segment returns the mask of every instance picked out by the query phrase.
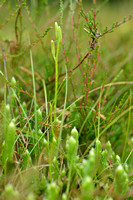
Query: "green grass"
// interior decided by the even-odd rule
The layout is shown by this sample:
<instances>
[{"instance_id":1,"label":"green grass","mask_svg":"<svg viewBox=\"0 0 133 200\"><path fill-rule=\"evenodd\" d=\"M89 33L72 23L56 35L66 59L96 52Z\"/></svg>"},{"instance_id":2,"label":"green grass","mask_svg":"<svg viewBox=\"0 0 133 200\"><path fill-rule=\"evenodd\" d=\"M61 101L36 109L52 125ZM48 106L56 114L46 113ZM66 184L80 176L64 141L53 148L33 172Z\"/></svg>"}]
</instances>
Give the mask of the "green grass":
<instances>
[{"instance_id":1,"label":"green grass","mask_svg":"<svg viewBox=\"0 0 133 200\"><path fill-rule=\"evenodd\" d=\"M132 199L133 187L133 124L132 120L133 114L132 92L133 84L133 74L132 67L133 63L132 36L132 16L130 16L132 3L121 3L117 4L118 9L116 11L115 4L108 3L103 5L93 0L90 4L84 1L55 1L51 3L34 0L29 7L25 0L19 7L17 7L18 1L14 5L7 1L0 9L1 11L0 42L2 47L0 61L1 66L0 75L0 172L0 200L15 200L19 199L28 200L43 199L50 200L59 199L64 200L69 199L94 200L110 200L115 199L117 200ZM95 13L97 8L100 8L99 13Z\"/></svg>"}]
</instances>

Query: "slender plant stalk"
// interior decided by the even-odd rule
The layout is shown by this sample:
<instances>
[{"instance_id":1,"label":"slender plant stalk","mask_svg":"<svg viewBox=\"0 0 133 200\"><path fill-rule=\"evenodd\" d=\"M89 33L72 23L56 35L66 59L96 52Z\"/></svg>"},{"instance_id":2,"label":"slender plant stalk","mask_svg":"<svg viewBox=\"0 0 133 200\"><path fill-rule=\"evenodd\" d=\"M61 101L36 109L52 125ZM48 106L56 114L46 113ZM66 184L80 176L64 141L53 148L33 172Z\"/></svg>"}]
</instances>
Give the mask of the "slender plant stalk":
<instances>
[{"instance_id":1,"label":"slender plant stalk","mask_svg":"<svg viewBox=\"0 0 133 200\"><path fill-rule=\"evenodd\" d=\"M52 104L50 102L50 122L51 128L52 140L54 136L53 120L52 117ZM49 133L48 135L48 141L49 139Z\"/></svg>"},{"instance_id":2,"label":"slender plant stalk","mask_svg":"<svg viewBox=\"0 0 133 200\"><path fill-rule=\"evenodd\" d=\"M102 88L101 90L100 97L98 105L99 109L98 110L98 133L97 137L99 140L100 130L100 110L101 108L100 109L101 105L102 92Z\"/></svg>"},{"instance_id":3,"label":"slender plant stalk","mask_svg":"<svg viewBox=\"0 0 133 200\"><path fill-rule=\"evenodd\" d=\"M72 163L69 170L68 178L67 189L66 188L67 199L69 199L69 192L71 180L71 176L72 168Z\"/></svg>"},{"instance_id":4,"label":"slender plant stalk","mask_svg":"<svg viewBox=\"0 0 133 200\"><path fill-rule=\"evenodd\" d=\"M58 59L60 46L62 41L62 36L61 29L60 25L59 27L56 21L55 24L55 32L57 44L57 48L55 52L55 44L53 40L51 40L51 49L52 55L54 59L55 63L55 91L54 106L54 121L56 118L56 110L57 102L58 86Z\"/></svg>"},{"instance_id":5,"label":"slender plant stalk","mask_svg":"<svg viewBox=\"0 0 133 200\"><path fill-rule=\"evenodd\" d=\"M126 132L125 137L125 141L122 155L122 161L123 161L126 150L127 142L129 130L131 121L131 109L129 110L128 119L128 123ZM131 107L132 103L131 99L132 93L130 89L130 98L129 107Z\"/></svg>"},{"instance_id":6,"label":"slender plant stalk","mask_svg":"<svg viewBox=\"0 0 133 200\"><path fill-rule=\"evenodd\" d=\"M132 149L126 159L124 163L124 166L126 164L133 152L133 149Z\"/></svg>"},{"instance_id":7,"label":"slender plant stalk","mask_svg":"<svg viewBox=\"0 0 133 200\"><path fill-rule=\"evenodd\" d=\"M68 87L67 78L68 80L67 71L66 69L66 85L65 96L64 107L62 113L62 117L60 130L58 140L58 148L56 149L59 149L59 147L61 140L62 136L62 132L64 120L65 113L67 100Z\"/></svg>"},{"instance_id":8,"label":"slender plant stalk","mask_svg":"<svg viewBox=\"0 0 133 200\"><path fill-rule=\"evenodd\" d=\"M46 116L48 116L48 108L47 95L47 90L45 82L45 80L42 80L43 84L44 92L45 99L45 103L46 107L45 105L46 109Z\"/></svg>"},{"instance_id":9,"label":"slender plant stalk","mask_svg":"<svg viewBox=\"0 0 133 200\"><path fill-rule=\"evenodd\" d=\"M57 101L58 87L58 58L56 55L55 66L55 93L54 106L54 121L56 118L56 111Z\"/></svg>"},{"instance_id":10,"label":"slender plant stalk","mask_svg":"<svg viewBox=\"0 0 133 200\"><path fill-rule=\"evenodd\" d=\"M37 138L38 131L38 127L37 112L37 108L36 93L35 79L34 72L33 59L32 55L32 51L30 49L30 57L31 63L32 77L33 83L34 97L34 109L35 123L35 129L34 142L35 145L35 138ZM35 154L37 154L36 149L35 150Z\"/></svg>"}]
</instances>

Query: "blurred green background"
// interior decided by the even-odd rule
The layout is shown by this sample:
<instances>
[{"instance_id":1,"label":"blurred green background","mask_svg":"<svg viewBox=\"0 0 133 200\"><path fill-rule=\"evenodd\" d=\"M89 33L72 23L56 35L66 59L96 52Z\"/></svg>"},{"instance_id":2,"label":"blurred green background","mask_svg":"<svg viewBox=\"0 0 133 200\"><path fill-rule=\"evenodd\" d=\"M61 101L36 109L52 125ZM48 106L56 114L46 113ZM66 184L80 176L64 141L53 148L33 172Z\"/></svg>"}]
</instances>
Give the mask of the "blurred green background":
<instances>
[{"instance_id":1,"label":"blurred green background","mask_svg":"<svg viewBox=\"0 0 133 200\"><path fill-rule=\"evenodd\" d=\"M53 3L55 4L60 2L60 0L53 0L55 1L51 0L27 0L28 5L29 5L33 4L32 5L40 6L48 4L53 4ZM132 3L132 0L97 0L97 4L103 2L108 2L110 4L118 4L118 3L120 4L125 3L127 4ZM7 2L13 5L17 5L15 4L19 1L17 0L7 0ZM82 2L86 3L90 3L94 0L82 0ZM66 2L66 0L62 0L64 1L62 2ZM76 0L73 0L74 3ZM1 0L2 3L3 0ZM67 0L68 1L70 0Z\"/></svg>"}]
</instances>

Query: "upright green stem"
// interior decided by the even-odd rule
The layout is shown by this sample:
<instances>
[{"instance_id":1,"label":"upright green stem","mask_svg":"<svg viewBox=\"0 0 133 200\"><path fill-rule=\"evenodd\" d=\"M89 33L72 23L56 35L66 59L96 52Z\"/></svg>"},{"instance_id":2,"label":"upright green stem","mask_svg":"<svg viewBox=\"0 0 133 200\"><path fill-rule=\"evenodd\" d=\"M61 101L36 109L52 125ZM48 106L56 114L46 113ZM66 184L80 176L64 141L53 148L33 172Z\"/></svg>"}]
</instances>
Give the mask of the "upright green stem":
<instances>
[{"instance_id":1,"label":"upright green stem","mask_svg":"<svg viewBox=\"0 0 133 200\"><path fill-rule=\"evenodd\" d=\"M97 137L99 140L100 128L100 109L101 97L101 93L100 95L100 99L98 105L98 133Z\"/></svg>"},{"instance_id":2,"label":"upright green stem","mask_svg":"<svg viewBox=\"0 0 133 200\"><path fill-rule=\"evenodd\" d=\"M59 27L56 21L55 23L55 32L57 44L57 50L55 53L55 44L53 40L51 40L51 47L52 55L54 59L55 63L55 91L54 106L54 121L56 118L56 111L57 101L58 85L58 57L59 53L60 45L62 41L62 37L60 25Z\"/></svg>"},{"instance_id":3,"label":"upright green stem","mask_svg":"<svg viewBox=\"0 0 133 200\"><path fill-rule=\"evenodd\" d=\"M58 151L57 149L58 152L59 148L62 136L62 132L64 120L66 107L67 99L68 88L67 81L67 68L66 70L66 86L65 97L64 106L62 114L62 117L60 130L58 140L58 149L57 147Z\"/></svg>"},{"instance_id":4,"label":"upright green stem","mask_svg":"<svg viewBox=\"0 0 133 200\"><path fill-rule=\"evenodd\" d=\"M56 118L56 112L57 100L58 86L58 57L57 56L59 55L56 55L55 62L55 93L54 106L54 121Z\"/></svg>"},{"instance_id":5,"label":"upright green stem","mask_svg":"<svg viewBox=\"0 0 133 200\"><path fill-rule=\"evenodd\" d=\"M32 76L33 83L34 97L34 109L35 123L35 129L34 142L36 137L37 137L38 132L38 128L37 124L38 126L37 113L37 108L36 93L35 81L34 72L33 59L32 55L32 51L30 49L30 58L31 62ZM37 152L36 151L35 149L35 156ZM35 146L35 143L34 144Z\"/></svg>"},{"instance_id":6,"label":"upright green stem","mask_svg":"<svg viewBox=\"0 0 133 200\"><path fill-rule=\"evenodd\" d=\"M125 136L125 141L122 155L122 161L124 161L124 158L126 150L127 143L129 130L131 121L131 110L129 110L128 120L127 129ZM131 97L130 99L129 106L130 108L132 104L131 103ZM130 96L132 96L132 92L130 89Z\"/></svg>"},{"instance_id":7,"label":"upright green stem","mask_svg":"<svg viewBox=\"0 0 133 200\"><path fill-rule=\"evenodd\" d=\"M72 167L72 162L69 170L68 179L67 189L66 187L67 200L69 198L69 194L68 196L69 193L69 190L71 181L71 177Z\"/></svg>"}]
</instances>

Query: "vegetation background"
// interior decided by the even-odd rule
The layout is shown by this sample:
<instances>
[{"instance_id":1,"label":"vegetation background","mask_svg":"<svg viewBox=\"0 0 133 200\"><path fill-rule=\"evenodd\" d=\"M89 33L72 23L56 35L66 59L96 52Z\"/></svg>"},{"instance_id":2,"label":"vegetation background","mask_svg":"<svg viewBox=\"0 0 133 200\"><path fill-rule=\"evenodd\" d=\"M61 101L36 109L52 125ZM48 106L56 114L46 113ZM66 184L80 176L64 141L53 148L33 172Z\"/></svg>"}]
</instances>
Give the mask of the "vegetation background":
<instances>
[{"instance_id":1,"label":"vegetation background","mask_svg":"<svg viewBox=\"0 0 133 200\"><path fill-rule=\"evenodd\" d=\"M0 199L4 200L17 199L24 199L28 200L41 199L53 200L54 199L84 199L117 200L132 199L133 193L133 115L132 111L133 107L132 98L133 76L133 50L132 46L133 42L133 21L132 23L133 3L131 0L89 1L82 0L76 1L62 1L34 0L30 1L10 0L1 0L0 13L0 123Z\"/></svg>"}]
</instances>

